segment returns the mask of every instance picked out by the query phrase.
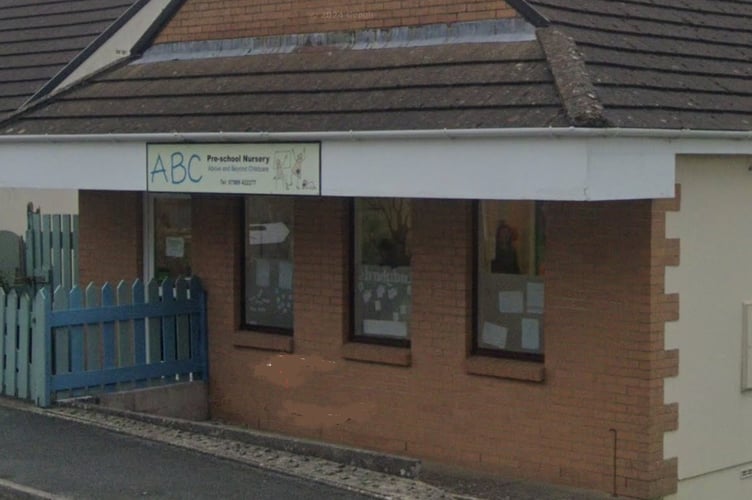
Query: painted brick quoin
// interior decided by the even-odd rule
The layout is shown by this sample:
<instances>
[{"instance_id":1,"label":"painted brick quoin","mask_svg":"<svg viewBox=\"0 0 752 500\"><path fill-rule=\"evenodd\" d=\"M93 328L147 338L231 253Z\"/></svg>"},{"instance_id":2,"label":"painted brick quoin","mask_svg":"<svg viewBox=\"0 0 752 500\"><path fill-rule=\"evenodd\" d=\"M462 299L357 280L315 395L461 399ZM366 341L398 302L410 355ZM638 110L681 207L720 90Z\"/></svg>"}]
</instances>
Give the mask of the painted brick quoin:
<instances>
[{"instance_id":1,"label":"painted brick quoin","mask_svg":"<svg viewBox=\"0 0 752 500\"><path fill-rule=\"evenodd\" d=\"M663 293L664 266L675 264L679 243L665 238L665 211L672 209L670 203L645 201L547 203L545 381L535 382L470 374L465 369L472 332L473 262L472 203L467 201L413 200L413 314L410 327L412 346L408 349L372 345L371 363L345 356L349 326L349 200L335 198L295 199L295 327L292 353L252 348L236 340L251 333L240 329L243 279L242 199L231 196L194 196L193 268L208 289L211 416L261 429L457 464L496 473L600 490L638 498L654 498L676 490L676 460L663 460L663 433L676 427L677 407L663 402L663 378L675 375L679 357L663 349L664 324L677 314L677 298ZM89 219L118 240L87 236L82 261L89 273L112 273L112 259L120 259L123 273L138 267L140 217L123 217L123 205L138 206L136 195L110 194L82 193L82 223ZM108 225L118 220L134 226L114 229ZM505 364L505 360L488 358L488 364Z\"/></svg>"},{"instance_id":2,"label":"painted brick quoin","mask_svg":"<svg viewBox=\"0 0 752 500\"><path fill-rule=\"evenodd\" d=\"M471 21L516 17L518 13L502 1L472 0L457 2L449 0L395 0L373 1L325 0L287 1L257 0L188 0L159 36L155 43L165 43L238 38L319 32L348 31Z\"/></svg>"}]
</instances>

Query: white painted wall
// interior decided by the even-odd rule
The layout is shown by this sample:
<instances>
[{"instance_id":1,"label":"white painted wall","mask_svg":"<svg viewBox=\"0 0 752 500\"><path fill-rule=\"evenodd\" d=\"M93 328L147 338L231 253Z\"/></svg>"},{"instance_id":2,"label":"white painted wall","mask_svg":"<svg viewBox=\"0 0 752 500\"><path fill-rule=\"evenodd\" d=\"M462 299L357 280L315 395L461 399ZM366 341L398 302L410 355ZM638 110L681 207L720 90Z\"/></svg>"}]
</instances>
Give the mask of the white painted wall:
<instances>
[{"instance_id":1,"label":"white painted wall","mask_svg":"<svg viewBox=\"0 0 752 500\"><path fill-rule=\"evenodd\" d=\"M28 202L34 203L35 208L40 206L42 214L73 213L78 213L78 196L77 191L69 190L37 189L4 188L0 190L0 230L9 230L20 236L25 234L27 222L26 212Z\"/></svg>"},{"instance_id":2,"label":"white painted wall","mask_svg":"<svg viewBox=\"0 0 752 500\"><path fill-rule=\"evenodd\" d=\"M679 402L679 430L665 435L665 458L679 457L679 490L673 498L684 500L747 500L752 498L752 479L741 480L741 471L752 466L752 392L741 392L742 336L742 302L752 299L752 175L749 156L721 157L703 156L677 157L676 179L681 185L681 211L667 215L667 233L669 238L680 238L680 266L666 269L666 291L680 293L680 320L666 325L666 348L679 348L680 365L679 376L666 381L665 399L666 403Z\"/></svg>"}]
</instances>

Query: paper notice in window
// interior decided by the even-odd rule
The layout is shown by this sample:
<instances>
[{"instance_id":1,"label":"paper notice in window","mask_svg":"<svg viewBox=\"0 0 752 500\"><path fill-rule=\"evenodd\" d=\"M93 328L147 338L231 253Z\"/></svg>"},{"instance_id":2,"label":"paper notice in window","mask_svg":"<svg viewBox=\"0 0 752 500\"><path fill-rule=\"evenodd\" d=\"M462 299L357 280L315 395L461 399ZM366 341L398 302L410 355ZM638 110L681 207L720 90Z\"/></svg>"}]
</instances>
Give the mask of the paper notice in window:
<instances>
[{"instance_id":1,"label":"paper notice in window","mask_svg":"<svg viewBox=\"0 0 752 500\"><path fill-rule=\"evenodd\" d=\"M499 294L499 313L506 313L519 314L523 313L523 291L501 291Z\"/></svg>"},{"instance_id":2,"label":"paper notice in window","mask_svg":"<svg viewBox=\"0 0 752 500\"><path fill-rule=\"evenodd\" d=\"M521 344L523 349L536 351L540 349L540 339L539 320L531 318L523 318L521 326L522 332L522 339Z\"/></svg>"},{"instance_id":3,"label":"paper notice in window","mask_svg":"<svg viewBox=\"0 0 752 500\"><path fill-rule=\"evenodd\" d=\"M167 237L165 240L165 255L168 257L179 258L183 258L185 254L185 243L184 238L180 237Z\"/></svg>"},{"instance_id":4,"label":"paper notice in window","mask_svg":"<svg viewBox=\"0 0 752 500\"><path fill-rule=\"evenodd\" d=\"M289 290L291 290L293 286L293 267L291 262L285 261L280 261L278 267L278 278L279 288Z\"/></svg>"},{"instance_id":5,"label":"paper notice in window","mask_svg":"<svg viewBox=\"0 0 752 500\"><path fill-rule=\"evenodd\" d=\"M526 302L528 314L543 314L544 308L544 287L543 283L531 282L527 284L527 300Z\"/></svg>"},{"instance_id":6,"label":"paper notice in window","mask_svg":"<svg viewBox=\"0 0 752 500\"><path fill-rule=\"evenodd\" d=\"M483 345L499 348L504 348L506 345L508 329L502 326L488 322L484 322L481 333L481 337L480 340Z\"/></svg>"},{"instance_id":7,"label":"paper notice in window","mask_svg":"<svg viewBox=\"0 0 752 500\"><path fill-rule=\"evenodd\" d=\"M262 259L260 258L255 260L255 270L256 286L261 287L268 287L270 284L270 262L266 259Z\"/></svg>"}]
</instances>

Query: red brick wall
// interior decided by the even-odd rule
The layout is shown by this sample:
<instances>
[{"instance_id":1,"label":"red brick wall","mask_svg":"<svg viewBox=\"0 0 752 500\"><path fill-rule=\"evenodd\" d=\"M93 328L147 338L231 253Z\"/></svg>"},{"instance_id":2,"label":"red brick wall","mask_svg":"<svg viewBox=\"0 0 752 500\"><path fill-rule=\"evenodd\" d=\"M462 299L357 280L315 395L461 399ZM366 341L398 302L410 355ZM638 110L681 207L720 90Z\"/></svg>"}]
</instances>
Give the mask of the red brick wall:
<instances>
[{"instance_id":1,"label":"red brick wall","mask_svg":"<svg viewBox=\"0 0 752 500\"><path fill-rule=\"evenodd\" d=\"M122 279L129 280L142 277L143 273L142 246L142 194L134 192L90 191L79 191L79 210L80 280L83 285L93 281L100 285L107 281L115 285Z\"/></svg>"},{"instance_id":2,"label":"red brick wall","mask_svg":"<svg viewBox=\"0 0 752 500\"><path fill-rule=\"evenodd\" d=\"M671 409L663 406L663 379L676 369L676 356L663 351L663 324L673 313L673 298L662 295L663 260L652 254L670 254L672 246L661 233L664 209L647 201L599 203L553 203L548 206L549 227L546 270L546 381L537 383L466 374L464 366L471 329L472 265L471 204L457 201L414 201L413 298L411 367L345 360L341 348L347 333L348 296L347 251L347 204L339 199L297 199L295 245L295 332L293 354L234 346L238 334L241 271L240 200L229 198L197 200L196 226L208 229L195 235L196 270L209 288L212 415L266 430L282 432L460 464L493 471L612 492L613 486L614 430L616 434L616 482L618 494L649 498L675 488L675 463L663 463L662 434L675 423Z\"/></svg>"},{"instance_id":3,"label":"red brick wall","mask_svg":"<svg viewBox=\"0 0 752 500\"><path fill-rule=\"evenodd\" d=\"M409 367L346 359L342 352L349 325L348 202L339 198L296 199L295 244L295 329L292 353L258 349L237 340L249 334L240 330L243 249L242 200L235 196L194 197L194 270L208 289L212 416L262 429L447 462L495 472L605 491L641 498L655 498L676 489L676 460L663 460L663 433L677 426L677 406L663 404L663 379L677 373L678 353L663 351L664 324L678 315L677 297L663 294L664 267L677 264L679 242L665 239L665 211L678 208L676 201L650 202L547 203L545 381L539 383L466 373L465 366L472 325L472 203L461 201L414 200L413 309ZM82 262L87 274L119 275L139 268L140 195L83 192L81 202ZM490 364L508 365L506 360L489 359Z\"/></svg>"},{"instance_id":4,"label":"red brick wall","mask_svg":"<svg viewBox=\"0 0 752 500\"><path fill-rule=\"evenodd\" d=\"M665 239L665 212L671 205L665 202L634 201L626 202L550 204L546 272L546 367L551 395L547 411L567 417L567 421L553 425L542 435L557 456L567 457L566 465L559 465L560 476L595 481L600 476L601 489L639 498L656 498L676 489L676 462L663 462L663 434L676 425L675 413L663 405L663 378L675 375L678 365L677 353L664 351L664 325L678 313L677 301L664 295L664 269L678 253L678 247ZM614 436L616 440L616 483L608 486L608 478L612 473Z\"/></svg>"},{"instance_id":5,"label":"red brick wall","mask_svg":"<svg viewBox=\"0 0 752 500\"><path fill-rule=\"evenodd\" d=\"M308 0L304 2L257 0L187 0L176 16L172 19L159 36L156 43L238 38L300 33L342 31L457 22L514 17L518 14L503 1L473 0L458 2L447 0L360 1L340 0Z\"/></svg>"}]
</instances>

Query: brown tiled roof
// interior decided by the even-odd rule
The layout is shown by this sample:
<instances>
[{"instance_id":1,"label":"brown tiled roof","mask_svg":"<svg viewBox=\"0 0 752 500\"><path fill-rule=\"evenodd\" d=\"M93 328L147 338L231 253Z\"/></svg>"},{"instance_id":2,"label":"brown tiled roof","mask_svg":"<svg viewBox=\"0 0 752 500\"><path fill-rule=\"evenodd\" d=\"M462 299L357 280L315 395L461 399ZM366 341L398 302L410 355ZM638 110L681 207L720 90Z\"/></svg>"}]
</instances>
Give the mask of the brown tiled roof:
<instances>
[{"instance_id":1,"label":"brown tiled roof","mask_svg":"<svg viewBox=\"0 0 752 500\"><path fill-rule=\"evenodd\" d=\"M369 130L563 126L569 123L538 41L525 42L442 45L426 47L362 50L320 50L286 54L274 54L129 64L104 74L24 114L22 118L3 128L5 133L94 133L205 132Z\"/></svg>"},{"instance_id":2,"label":"brown tiled roof","mask_svg":"<svg viewBox=\"0 0 752 500\"><path fill-rule=\"evenodd\" d=\"M573 38L584 57L586 71L604 108L604 119L617 127L728 130L752 130L752 0L527 0L537 11L548 19L554 28Z\"/></svg>"},{"instance_id":3,"label":"brown tiled roof","mask_svg":"<svg viewBox=\"0 0 752 500\"><path fill-rule=\"evenodd\" d=\"M459 44L387 49L322 49L282 54L146 62L140 61L114 69L33 108L2 127L0 132L15 134L191 132L300 131L525 127L610 127L721 130L752 130L752 0L526 0L513 0L530 22L539 24L538 40L528 42ZM15 70L11 73L32 78L45 67L41 64ZM19 82L7 82L3 88L16 89Z\"/></svg>"},{"instance_id":4,"label":"brown tiled roof","mask_svg":"<svg viewBox=\"0 0 752 500\"><path fill-rule=\"evenodd\" d=\"M15 110L35 94L136 2L131 0L0 0L0 117Z\"/></svg>"}]
</instances>

